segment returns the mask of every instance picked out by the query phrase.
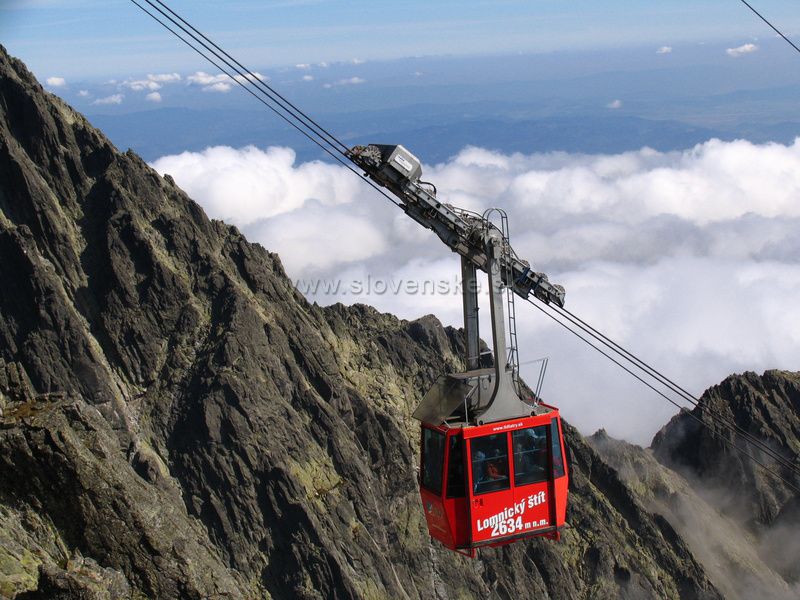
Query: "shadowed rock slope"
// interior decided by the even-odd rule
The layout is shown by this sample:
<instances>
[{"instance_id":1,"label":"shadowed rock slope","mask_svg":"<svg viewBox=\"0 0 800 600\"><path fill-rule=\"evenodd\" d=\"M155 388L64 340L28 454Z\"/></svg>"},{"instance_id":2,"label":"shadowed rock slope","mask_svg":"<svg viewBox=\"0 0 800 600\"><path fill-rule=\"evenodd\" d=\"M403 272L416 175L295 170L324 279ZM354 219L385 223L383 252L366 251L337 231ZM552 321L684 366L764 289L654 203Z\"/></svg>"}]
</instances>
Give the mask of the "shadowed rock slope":
<instances>
[{"instance_id":1,"label":"shadowed rock slope","mask_svg":"<svg viewBox=\"0 0 800 600\"><path fill-rule=\"evenodd\" d=\"M415 479L417 428L409 413L437 375L459 367L460 335L429 316L409 323L364 306L320 308L305 301L289 284L277 256L245 240L236 229L210 219L167 177L162 179L132 152L120 153L80 115L41 88L23 65L0 50L0 521L0 596L24 598L469 598L720 598L683 540L666 520L647 511L636 495L573 429L568 429L574 472L568 528L561 543L536 541L484 552L475 562L439 549L427 537Z\"/></svg>"},{"instance_id":2,"label":"shadowed rock slope","mask_svg":"<svg viewBox=\"0 0 800 600\"><path fill-rule=\"evenodd\" d=\"M644 507L653 514L662 515L686 542L692 553L703 565L713 584L730 600L758 598L762 600L788 600L797 598L800 593L800 585L780 573L777 565L762 553L758 537L773 543L772 536L755 536L741 519L729 516L720 510L715 497L710 495L700 479L691 476L687 478L658 462L650 450L611 438L602 430L586 439L607 463L613 466ZM783 552L791 552L791 544L780 544Z\"/></svg>"},{"instance_id":3,"label":"shadowed rock slope","mask_svg":"<svg viewBox=\"0 0 800 600\"><path fill-rule=\"evenodd\" d=\"M654 438L652 446L656 457L666 464L701 478L706 486L717 488L723 496L729 510L734 511L737 505L755 527L772 523L795 492L783 482L768 475L753 462L734 450L731 445L739 446L791 482L796 479L789 470L755 447L751 446L712 420L711 413L760 440L791 464L800 465L800 374L773 370L760 376L752 372L732 376L706 391L691 416L685 412L676 416ZM708 424L715 434L699 424L698 419Z\"/></svg>"},{"instance_id":4,"label":"shadowed rock slope","mask_svg":"<svg viewBox=\"0 0 800 600\"><path fill-rule=\"evenodd\" d=\"M652 444L654 455L660 462L685 476L701 494L728 517L741 524L755 539L763 559L795 585L796 594L800 594L800 494L796 491L800 486L800 479L791 469L717 424L710 417L711 413L757 438L789 464L800 467L800 373L772 370L760 376L752 372L731 376L705 392L691 416L687 413L678 414L655 437ZM780 475L785 481L775 478L733 449L734 444ZM713 432L701 426L698 419L708 424Z\"/></svg>"}]
</instances>

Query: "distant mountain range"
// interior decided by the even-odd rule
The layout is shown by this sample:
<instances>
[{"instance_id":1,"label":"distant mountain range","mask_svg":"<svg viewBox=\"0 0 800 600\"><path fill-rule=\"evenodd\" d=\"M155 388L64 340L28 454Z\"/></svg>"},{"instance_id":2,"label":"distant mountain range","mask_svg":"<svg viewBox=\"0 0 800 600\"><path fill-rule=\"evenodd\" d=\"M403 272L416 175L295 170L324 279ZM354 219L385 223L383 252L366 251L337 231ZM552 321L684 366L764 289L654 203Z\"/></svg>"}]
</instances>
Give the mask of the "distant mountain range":
<instances>
[{"instance_id":1,"label":"distant mountain range","mask_svg":"<svg viewBox=\"0 0 800 600\"><path fill-rule=\"evenodd\" d=\"M557 151L576 153L618 153L648 147L661 151L682 150L713 138L725 140L743 138L757 143L772 141L790 144L800 133L800 121L769 124L742 124L731 127L704 127L673 120L663 120L616 114L568 115L540 118L484 117L471 107L455 105L445 112L441 107L415 107L415 118L389 110L360 114L334 114L319 120L345 141L352 143L403 143L428 164L444 162L467 146L475 146L507 153L519 152L526 154ZM149 161L171 154L200 150L213 145L264 147L278 145L291 147L297 151L299 161L328 158L322 152L293 129L284 125L271 113L265 111L165 108L156 110L115 115L98 115L92 118L119 149L133 149Z\"/></svg>"}]
</instances>

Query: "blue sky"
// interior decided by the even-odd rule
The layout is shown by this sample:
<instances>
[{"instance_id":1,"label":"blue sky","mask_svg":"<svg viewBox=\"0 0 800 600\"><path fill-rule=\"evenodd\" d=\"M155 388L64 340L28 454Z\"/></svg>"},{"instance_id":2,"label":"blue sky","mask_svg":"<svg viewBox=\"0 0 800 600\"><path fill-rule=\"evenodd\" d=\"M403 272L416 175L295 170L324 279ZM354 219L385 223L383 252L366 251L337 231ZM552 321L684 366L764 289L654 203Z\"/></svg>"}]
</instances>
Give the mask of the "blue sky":
<instances>
[{"instance_id":1,"label":"blue sky","mask_svg":"<svg viewBox=\"0 0 800 600\"><path fill-rule=\"evenodd\" d=\"M658 46L740 39L744 42L755 37L773 37L770 31L736 0L675 0L669 3L581 0L571 2L502 0L439 0L435 1L407 0L401 4L366 0L311 0L233 1L173 0L169 5L250 65L263 68L309 62L383 59L423 55L471 55L617 48L647 44ZM127 0L8 0L0 4L0 39L11 53L24 59L39 77L58 76L69 78L116 77L138 72L190 70L198 61ZM800 28L800 13L794 3L783 0L759 0L755 5L791 33Z\"/></svg>"}]
</instances>

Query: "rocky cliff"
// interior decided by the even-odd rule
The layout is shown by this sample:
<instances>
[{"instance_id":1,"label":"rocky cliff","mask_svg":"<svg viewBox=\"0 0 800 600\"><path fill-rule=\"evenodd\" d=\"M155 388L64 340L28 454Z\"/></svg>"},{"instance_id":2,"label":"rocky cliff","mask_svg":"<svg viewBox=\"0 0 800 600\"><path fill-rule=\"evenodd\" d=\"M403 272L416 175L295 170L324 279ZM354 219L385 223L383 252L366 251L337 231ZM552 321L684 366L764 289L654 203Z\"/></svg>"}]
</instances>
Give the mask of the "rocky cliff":
<instances>
[{"instance_id":1,"label":"rocky cliff","mask_svg":"<svg viewBox=\"0 0 800 600\"><path fill-rule=\"evenodd\" d=\"M796 598L800 590L795 580L780 573L773 561L763 554L754 534L738 519L726 515L720 510L715 498L707 496L707 489L694 478L688 479L657 461L651 449L642 448L611 438L601 431L588 438L589 444L614 468L647 510L666 519L686 543L692 553L703 566L713 584L726 598L746 600L757 598L764 600L776 600ZM784 551L792 546L783 543Z\"/></svg>"},{"instance_id":2,"label":"rocky cliff","mask_svg":"<svg viewBox=\"0 0 800 600\"><path fill-rule=\"evenodd\" d=\"M762 559L795 586L796 593L800 596L800 496L797 492L800 481L784 463L800 467L800 373L772 370L760 375L749 373L730 377L705 392L691 416L687 413L678 414L655 436L652 446L654 455L661 463L685 477L703 498L749 533ZM712 420L711 413L755 437L784 459L779 461ZM734 449L734 445L751 455L784 479L776 478ZM702 427L698 421L703 421L709 427Z\"/></svg>"},{"instance_id":3,"label":"rocky cliff","mask_svg":"<svg viewBox=\"0 0 800 600\"><path fill-rule=\"evenodd\" d=\"M711 414L759 439L789 463L800 464L800 374L780 371L767 371L761 376L751 373L731 377L706 391L699 404L692 412L677 415L655 436L652 446L656 457L665 464L701 479L706 487L718 490L726 509L751 522L752 527L771 524L795 493L786 483L767 474L752 461L733 449L734 445L749 453L790 482L794 480L791 471L758 448L749 444L711 418ZM699 421L709 425L704 428Z\"/></svg>"},{"instance_id":4,"label":"rocky cliff","mask_svg":"<svg viewBox=\"0 0 800 600\"><path fill-rule=\"evenodd\" d=\"M603 430L588 438L589 444L612 466L649 511L664 516L686 542L694 556L700 561L715 586L728 598L761 598L770 599L797 598L800 594L800 495L784 482L768 473L732 449L733 444L750 453L789 482L800 483L789 470L712 419L711 414L721 417L764 442L791 463L800 465L800 373L769 371L761 376L751 373L729 377L722 383L707 390L692 413L680 413L654 437L652 448L645 449L612 439ZM701 426L697 418L708 424L709 428Z\"/></svg>"},{"instance_id":5,"label":"rocky cliff","mask_svg":"<svg viewBox=\"0 0 800 600\"><path fill-rule=\"evenodd\" d=\"M23 598L480 598L717 598L722 597L681 535L570 427L567 432L574 459L569 527L561 542L533 541L483 553L474 561L444 551L428 539L418 496L415 471L418 428L409 413L438 374L459 367L460 335L429 316L409 323L363 306L323 308L310 304L290 286L277 256L247 241L234 228L212 220L167 177L160 177L132 152L120 153L76 111L43 90L23 65L0 49L0 530L0 596Z\"/></svg>"}]
</instances>

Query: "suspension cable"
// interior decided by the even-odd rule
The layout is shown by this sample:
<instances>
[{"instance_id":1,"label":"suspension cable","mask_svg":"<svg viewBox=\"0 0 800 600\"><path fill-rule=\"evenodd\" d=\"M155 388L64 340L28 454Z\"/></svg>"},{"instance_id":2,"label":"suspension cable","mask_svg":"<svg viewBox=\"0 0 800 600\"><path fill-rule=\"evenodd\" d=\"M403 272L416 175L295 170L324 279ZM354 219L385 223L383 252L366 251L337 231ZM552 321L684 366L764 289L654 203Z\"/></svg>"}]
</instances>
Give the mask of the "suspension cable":
<instances>
[{"instance_id":1,"label":"suspension cable","mask_svg":"<svg viewBox=\"0 0 800 600\"><path fill-rule=\"evenodd\" d=\"M695 407L700 406L700 400L685 389L645 362L573 313L562 307L552 306L552 309L607 347L642 371L670 389ZM800 475L800 470L765 443L748 432L735 422L721 415L714 415L709 412L712 417L742 437L785 467L796 471Z\"/></svg>"},{"instance_id":2,"label":"suspension cable","mask_svg":"<svg viewBox=\"0 0 800 600\"><path fill-rule=\"evenodd\" d=\"M287 123L316 145L337 162L358 176L396 206L403 208L402 204L344 160L348 147L331 133L204 34L190 24L161 0L142 0L183 32L183 36L136 0L131 2ZM543 303L547 307L610 350L614 354L696 407L700 406L700 400L651 366L566 309ZM800 473L800 469L775 452L769 446L734 423L708 409L707 414L713 421L737 435L795 474ZM547 310L526 298L529 303L675 406L683 410L681 405ZM798 487L775 472L758 459L723 436L702 419L690 411L689 415L725 443L797 491ZM795 49L800 52L799 48L784 35L745 0L740 0ZM195 44L202 46L206 51L201 50Z\"/></svg>"},{"instance_id":3,"label":"suspension cable","mask_svg":"<svg viewBox=\"0 0 800 600\"><path fill-rule=\"evenodd\" d=\"M749 3L745 0L739 0L743 4L776 33L783 39L793 48L800 54L800 48L785 35L774 25L768 20L758 11Z\"/></svg>"},{"instance_id":4,"label":"suspension cable","mask_svg":"<svg viewBox=\"0 0 800 600\"><path fill-rule=\"evenodd\" d=\"M552 306L543 302L539 304L534 302L530 299L525 299L535 308L615 364L637 380L683 412L685 408L673 399L640 376L610 354L575 330L552 313L545 310L545 306L552 309ZM800 487L777 472L756 457L725 437L708 423L690 411L685 411L688 416L710 431L712 435L737 452L751 460L765 471L781 481L794 490L800 493ZM783 466L789 469L796 475L798 469L790 463L782 463ZM713 419L716 417L711 410L706 413Z\"/></svg>"},{"instance_id":5,"label":"suspension cable","mask_svg":"<svg viewBox=\"0 0 800 600\"><path fill-rule=\"evenodd\" d=\"M608 348L624 360L657 381L695 406L699 406L700 401L668 378L603 334L584 321L566 310L551 306L551 308L593 338ZM709 416L727 429L740 436L786 468L791 470L800 476L800 469L786 459L760 440L733 422L708 410Z\"/></svg>"},{"instance_id":6,"label":"suspension cable","mask_svg":"<svg viewBox=\"0 0 800 600\"><path fill-rule=\"evenodd\" d=\"M248 82L263 96L265 96L282 110L290 116L294 123L311 133L318 141L333 148L335 152L342 153L331 142L323 137L303 120L301 116L281 103L270 91L259 88L257 84L260 80L257 75L247 69L242 70L198 36L190 31L175 18L171 16L150 0L143 0L149 5L196 43L200 44L204 49L238 75L239 79L230 75L229 71L223 71L228 77L233 79L242 85ZM219 68L218 63L211 63ZM160 18L158 22L164 25ZM208 61L206 54L200 54L204 56ZM173 33L177 35L174 30L170 29Z\"/></svg>"},{"instance_id":7,"label":"suspension cable","mask_svg":"<svg viewBox=\"0 0 800 600\"><path fill-rule=\"evenodd\" d=\"M146 14L203 58L218 69L257 100L305 137L318 146L327 154L337 162L355 174L388 200L398 207L402 209L403 205L369 179L365 177L338 154L338 149L332 150L329 142L327 146L316 137L301 127L297 122L298 118L290 111L284 108L293 118L288 117L277 109L258 93L269 95L258 87L255 91L246 85L252 79L234 67L212 50L207 51L217 59L227 65L230 70L240 75L240 78L235 77L229 70L223 67L217 62L150 11L136 0L129 0ZM196 42L201 43L189 32L183 28L161 10L154 7L172 23L177 25L189 37ZM143 0L151 5L150 0Z\"/></svg>"},{"instance_id":8,"label":"suspension cable","mask_svg":"<svg viewBox=\"0 0 800 600\"><path fill-rule=\"evenodd\" d=\"M338 147L340 152L344 155L349 148L302 110L265 82L207 36L193 26L161 0L153 0L171 14L203 40L207 42L223 56L231 61L250 76L254 84L262 88L278 98L282 107L288 111L287 105L309 127L314 130L333 145ZM152 7L152 2L146 0Z\"/></svg>"},{"instance_id":9,"label":"suspension cable","mask_svg":"<svg viewBox=\"0 0 800 600\"><path fill-rule=\"evenodd\" d=\"M581 319L565 309L553 306L552 309L626 361L663 385L694 406L698 406L701 401L670 379ZM800 474L800 470L766 444L738 425L735 421L731 421L723 416L709 413L710 416L721 424L752 444L788 469L795 470Z\"/></svg>"}]
</instances>

